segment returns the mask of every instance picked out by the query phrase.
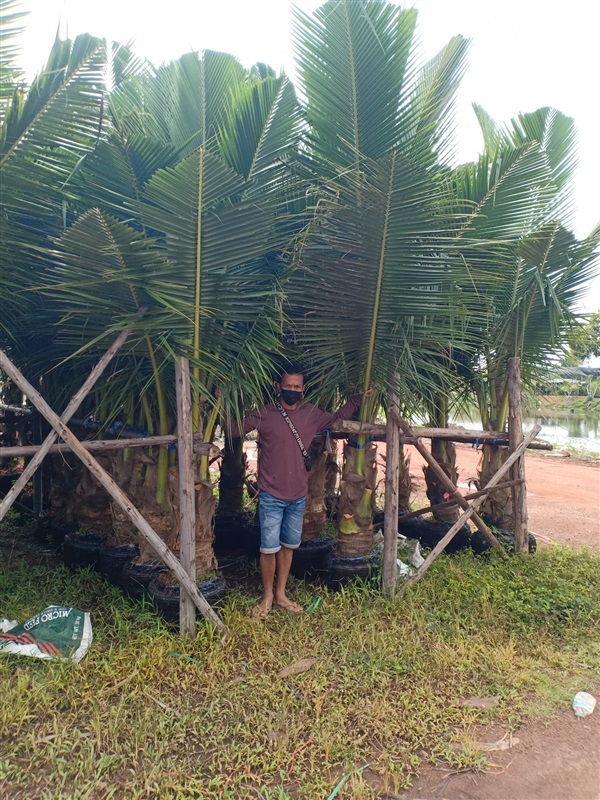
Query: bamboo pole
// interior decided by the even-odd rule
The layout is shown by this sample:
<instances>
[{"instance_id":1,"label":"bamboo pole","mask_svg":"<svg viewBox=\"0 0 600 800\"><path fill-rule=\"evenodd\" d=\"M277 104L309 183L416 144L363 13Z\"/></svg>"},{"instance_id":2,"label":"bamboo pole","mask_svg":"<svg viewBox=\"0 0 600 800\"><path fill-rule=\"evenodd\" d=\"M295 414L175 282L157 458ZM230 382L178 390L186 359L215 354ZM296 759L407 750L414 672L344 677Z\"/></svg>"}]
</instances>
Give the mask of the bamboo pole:
<instances>
[{"instance_id":1,"label":"bamboo pole","mask_svg":"<svg viewBox=\"0 0 600 800\"><path fill-rule=\"evenodd\" d=\"M394 597L397 583L398 509L399 474L400 444L399 445L400 432L398 427L389 413L386 428L386 455L384 515L385 513L382 579L382 592L389 597ZM396 392L390 391L387 398L388 409L398 410L398 398Z\"/></svg>"},{"instance_id":2,"label":"bamboo pole","mask_svg":"<svg viewBox=\"0 0 600 800\"><path fill-rule=\"evenodd\" d=\"M116 502L164 562L174 573L182 585L190 594L200 612L225 634L225 625L199 591L196 585L188 576L178 560L111 477L86 450L67 426L50 407L37 391L26 379L5 354L0 349L0 366L50 423Z\"/></svg>"},{"instance_id":3,"label":"bamboo pole","mask_svg":"<svg viewBox=\"0 0 600 800\"><path fill-rule=\"evenodd\" d=\"M178 443L179 496L180 520L180 556L181 566L192 581L196 584L195 521L195 491L192 426L191 392L189 362L187 358L180 357L175 361ZM196 611L195 606L190 596L182 587L180 593L180 633L194 636Z\"/></svg>"},{"instance_id":4,"label":"bamboo pole","mask_svg":"<svg viewBox=\"0 0 600 800\"><path fill-rule=\"evenodd\" d=\"M417 570L406 582L402 590L401 595L412 585L420 580L439 555L466 521L474 515L476 509L484 500L484 495L474 500L474 501L454 524L430 553L422 564ZM492 488L499 483L501 478L509 471L511 467L525 450L529 441L533 440L542 427L536 425L524 440L491 479L487 486Z\"/></svg>"},{"instance_id":5,"label":"bamboo pole","mask_svg":"<svg viewBox=\"0 0 600 800\"><path fill-rule=\"evenodd\" d=\"M469 504L458 490L458 489L418 438L417 438L414 446L431 468L438 479L446 488L456 500L458 505L466 510L470 508ZM473 509L469 516L472 517L474 523L492 547L503 552L498 541L478 514ZM414 435L410 425L391 408L388 412L395 422L406 435Z\"/></svg>"},{"instance_id":6,"label":"bamboo pole","mask_svg":"<svg viewBox=\"0 0 600 800\"><path fill-rule=\"evenodd\" d=\"M512 488L513 517L514 523L515 553L528 552L528 519L527 496L525 477L525 460L523 454L511 469L511 477L515 482ZM517 357L508 359L508 374L507 378L509 407L508 428L510 447L510 453L514 452L523 440L521 393L521 360Z\"/></svg>"},{"instance_id":7,"label":"bamboo pole","mask_svg":"<svg viewBox=\"0 0 600 800\"><path fill-rule=\"evenodd\" d=\"M450 507L458 503L454 500L450 500L445 502L432 505L410 512L408 512L398 517L398 522L406 521L433 511ZM483 496L498 490L514 486L516 481L511 480L496 485L490 488L489 485L481 490L463 495L465 500L470 500L478 497Z\"/></svg>"},{"instance_id":8,"label":"bamboo pole","mask_svg":"<svg viewBox=\"0 0 600 800\"><path fill-rule=\"evenodd\" d=\"M171 445L177 443L177 435L163 435L161 436L153 436L107 440L84 440L79 442L88 452L119 450L123 449ZM38 452L39 446L26 446L0 447L0 457L16 457L34 455ZM200 433L194 436L194 452L200 455L205 455L211 458L217 457L220 451L216 445L203 441ZM48 454L55 454L72 451L68 444L54 444L48 450Z\"/></svg>"},{"instance_id":9,"label":"bamboo pole","mask_svg":"<svg viewBox=\"0 0 600 800\"><path fill-rule=\"evenodd\" d=\"M107 366L125 342L130 334L130 329L121 332L93 369L84 383L70 400L61 417L61 422L66 423L72 417L83 400L91 390ZM34 445L36 450L34 456L0 504L0 520L2 520L31 477L35 472L58 437L54 429L48 435L43 443ZM0 350L2 357L7 360L6 354Z\"/></svg>"}]
</instances>

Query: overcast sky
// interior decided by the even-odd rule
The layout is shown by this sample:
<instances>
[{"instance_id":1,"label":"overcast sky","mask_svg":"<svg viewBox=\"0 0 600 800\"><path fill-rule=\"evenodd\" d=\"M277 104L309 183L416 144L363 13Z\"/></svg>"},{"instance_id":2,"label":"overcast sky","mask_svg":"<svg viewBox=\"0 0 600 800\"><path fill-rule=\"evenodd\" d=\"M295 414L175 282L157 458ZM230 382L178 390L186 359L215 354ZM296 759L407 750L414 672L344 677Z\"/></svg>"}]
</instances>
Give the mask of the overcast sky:
<instances>
[{"instance_id":1,"label":"overcast sky","mask_svg":"<svg viewBox=\"0 0 600 800\"><path fill-rule=\"evenodd\" d=\"M600 220L600 168L598 79L600 75L600 3L584 0L414 0L403 5L418 8L422 58L432 57L453 35L461 34L471 39L469 66L458 95L458 162L474 159L482 143L470 103L477 102L499 121L507 121L518 113L550 105L575 118L579 137L579 168L574 185L575 211L572 226L579 238L587 235ZM21 62L29 79L42 67L60 23L62 33L72 37L83 31L122 42L132 42L135 51L157 64L191 50L215 49L232 53L247 67L260 60L294 75L290 24L292 3L287 0L22 0L22 9L31 11L26 21ZM600 278L591 287L584 311L600 309ZM295 5L312 12L322 0L298 0Z\"/></svg>"}]
</instances>

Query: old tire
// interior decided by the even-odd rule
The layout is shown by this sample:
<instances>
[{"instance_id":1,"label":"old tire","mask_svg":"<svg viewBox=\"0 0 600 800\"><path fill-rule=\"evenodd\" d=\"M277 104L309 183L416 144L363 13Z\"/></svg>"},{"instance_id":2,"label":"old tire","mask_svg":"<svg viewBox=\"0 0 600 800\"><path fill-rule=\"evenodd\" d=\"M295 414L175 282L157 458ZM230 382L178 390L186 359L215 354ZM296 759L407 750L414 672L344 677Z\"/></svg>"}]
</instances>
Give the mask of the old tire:
<instances>
[{"instance_id":1,"label":"old tire","mask_svg":"<svg viewBox=\"0 0 600 800\"><path fill-rule=\"evenodd\" d=\"M247 527L253 524L253 514L241 513L239 514L230 514L215 517L215 524L214 531L215 537L214 544L214 548L222 552L240 549L244 547L244 534Z\"/></svg>"},{"instance_id":2,"label":"old tire","mask_svg":"<svg viewBox=\"0 0 600 800\"><path fill-rule=\"evenodd\" d=\"M477 554L482 554L491 552L492 548L481 532L477 530L472 535L470 544L473 551ZM497 530L494 534L503 548L510 552L514 552L514 532L503 530ZM537 543L535 538L530 532L528 535L528 553L534 553L537 548Z\"/></svg>"},{"instance_id":3,"label":"old tire","mask_svg":"<svg viewBox=\"0 0 600 800\"><path fill-rule=\"evenodd\" d=\"M124 566L134 558L139 555L139 549L136 545L128 544L124 544L112 545L106 542L100 546L97 563L98 569L101 573L109 582L120 586Z\"/></svg>"},{"instance_id":4,"label":"old tire","mask_svg":"<svg viewBox=\"0 0 600 800\"><path fill-rule=\"evenodd\" d=\"M162 572L150 581L147 591L160 615L167 621L175 622L179 621L180 589L179 584L173 581L166 572ZM224 596L227 588L225 581L220 575L197 584L199 590L207 601L211 605Z\"/></svg>"},{"instance_id":5,"label":"old tire","mask_svg":"<svg viewBox=\"0 0 600 800\"><path fill-rule=\"evenodd\" d=\"M399 533L408 538L417 539L422 546L433 549L452 527L453 523L449 522L435 522L425 521L417 517L403 522L399 522L398 529ZM464 524L458 531L449 543L445 549L445 553L454 553L470 547L471 543L471 531L468 525Z\"/></svg>"},{"instance_id":6,"label":"old tire","mask_svg":"<svg viewBox=\"0 0 600 800\"><path fill-rule=\"evenodd\" d=\"M65 566L73 569L87 567L97 567L98 557L100 548L104 540L99 535L92 533L86 533L80 534L72 533L68 533L64 536L63 543L63 557Z\"/></svg>"},{"instance_id":7,"label":"old tire","mask_svg":"<svg viewBox=\"0 0 600 800\"><path fill-rule=\"evenodd\" d=\"M252 558L258 559L260 555L260 550L261 536L260 525L253 522L244 526L242 537L244 551Z\"/></svg>"},{"instance_id":8,"label":"old tire","mask_svg":"<svg viewBox=\"0 0 600 800\"><path fill-rule=\"evenodd\" d=\"M121 575L121 586L127 595L133 599L140 601L143 597L148 595L148 587L150 582L162 572L167 570L167 566L163 564L143 563L137 563L133 560L126 563L123 568Z\"/></svg>"},{"instance_id":9,"label":"old tire","mask_svg":"<svg viewBox=\"0 0 600 800\"><path fill-rule=\"evenodd\" d=\"M327 577L327 585L330 590L336 591L354 579L359 579L366 580L372 577L374 569L379 563L381 556L379 551L374 551L365 557L347 558L338 557L334 555L330 557L329 564L329 569Z\"/></svg>"},{"instance_id":10,"label":"old tire","mask_svg":"<svg viewBox=\"0 0 600 800\"><path fill-rule=\"evenodd\" d=\"M335 540L330 537L324 537L322 538L303 541L294 552L290 573L296 578L301 579L308 579L327 574L331 555L335 546Z\"/></svg>"}]
</instances>

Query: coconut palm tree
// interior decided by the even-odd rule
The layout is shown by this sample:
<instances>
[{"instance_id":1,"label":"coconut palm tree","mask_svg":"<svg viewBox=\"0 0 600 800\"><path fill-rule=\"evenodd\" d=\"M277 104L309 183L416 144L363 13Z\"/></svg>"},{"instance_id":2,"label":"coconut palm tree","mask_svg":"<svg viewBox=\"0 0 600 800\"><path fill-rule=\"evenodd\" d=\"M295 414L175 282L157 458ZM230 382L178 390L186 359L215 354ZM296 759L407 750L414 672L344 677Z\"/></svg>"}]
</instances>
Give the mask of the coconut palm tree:
<instances>
[{"instance_id":1,"label":"coconut palm tree","mask_svg":"<svg viewBox=\"0 0 600 800\"><path fill-rule=\"evenodd\" d=\"M82 172L76 193L80 211L76 220L46 255L46 292L52 307L65 312L60 343L64 355L79 340L78 353L91 344L98 345L113 329L133 325L135 332L112 385L112 413L127 401L126 412L146 421L146 427L165 434L173 429L172 357L183 353L191 359L194 427L207 442L212 440L220 406L213 393L215 386L229 387L221 394L226 404L238 405L242 385L248 398L261 397L269 375L269 360L279 351L280 318L277 280L283 263L277 254L287 238L286 203L280 188L286 154L293 145L295 95L286 77L248 75L230 55L206 53L202 59L193 53L155 72L125 81L109 102L113 125ZM128 454L119 459L121 480L174 549L179 545L172 515L176 483L164 447L155 468ZM196 485L198 570L206 573L212 565L212 519L215 499L205 457L199 463ZM149 121L141 111L152 109Z\"/></svg>"},{"instance_id":2,"label":"coconut palm tree","mask_svg":"<svg viewBox=\"0 0 600 800\"><path fill-rule=\"evenodd\" d=\"M452 98L465 64L466 40L453 38L437 57L420 69L412 52L416 14L377 0L355 3L344 0L329 0L311 17L298 13L295 34L308 129L301 163L306 172L321 179L314 191L313 220L298 241L296 257L298 266L289 284L297 341L311 354L313 369L324 376L323 382L346 390L355 386L397 390L408 408L415 408L417 395L434 389L426 377L429 363L446 350L464 308L461 288L465 275L452 243L459 221L448 205L448 189L438 171L447 149ZM372 514L375 497L374 445L360 438L346 447L339 512L339 555L361 556L372 548ZM361 408L361 420L370 420L381 401L379 392ZM448 385L446 374L440 368L435 381Z\"/></svg>"},{"instance_id":3,"label":"coconut palm tree","mask_svg":"<svg viewBox=\"0 0 600 800\"><path fill-rule=\"evenodd\" d=\"M503 431L508 418L507 360L514 355L521 358L523 380L529 384L547 370L563 345L567 329L575 320L577 304L598 265L597 249L600 238L598 229L581 242L566 228L570 207L570 182L576 162L574 121L553 109L545 108L517 117L508 127L497 126L481 108L475 107L486 140L483 154L477 162L457 168L451 176L458 204L467 203L467 217L459 237L465 245L463 254L475 278L470 291L479 296L487 316L473 328L473 340L481 344L469 353L456 353L459 373L476 400L484 428ZM487 517L496 524L511 525L510 492L491 495L483 509ZM503 461L506 450L486 444L479 481L484 487Z\"/></svg>"}]
</instances>

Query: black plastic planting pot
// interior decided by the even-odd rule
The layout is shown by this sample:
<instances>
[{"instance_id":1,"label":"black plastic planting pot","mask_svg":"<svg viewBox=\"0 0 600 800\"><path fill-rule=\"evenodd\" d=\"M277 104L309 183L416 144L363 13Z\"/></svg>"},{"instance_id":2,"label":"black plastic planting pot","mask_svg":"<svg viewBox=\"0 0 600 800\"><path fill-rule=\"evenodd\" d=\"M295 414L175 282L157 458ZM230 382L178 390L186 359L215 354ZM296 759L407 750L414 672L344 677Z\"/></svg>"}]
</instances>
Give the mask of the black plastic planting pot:
<instances>
[{"instance_id":1,"label":"black plastic planting pot","mask_svg":"<svg viewBox=\"0 0 600 800\"><path fill-rule=\"evenodd\" d=\"M81 568L89 566L93 567L97 566L99 550L104 540L101 536L93 533L68 533L64 536L63 543L63 555L65 566L72 568Z\"/></svg>"},{"instance_id":2,"label":"black plastic planting pot","mask_svg":"<svg viewBox=\"0 0 600 800\"><path fill-rule=\"evenodd\" d=\"M159 613L166 620L175 622L179 620L180 588L178 584L172 581L166 573L161 573L150 581L147 591ZM216 576L208 580L202 581L197 584L199 590L210 605L223 597L227 589L226 584L221 576Z\"/></svg>"}]
</instances>

